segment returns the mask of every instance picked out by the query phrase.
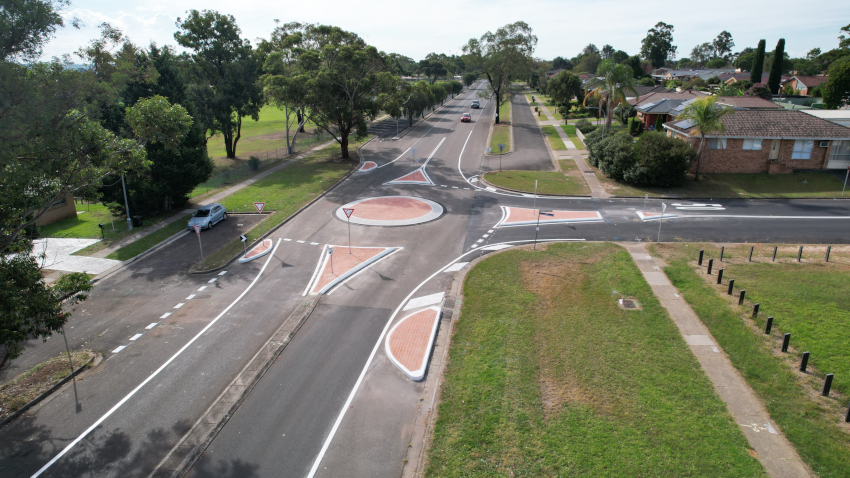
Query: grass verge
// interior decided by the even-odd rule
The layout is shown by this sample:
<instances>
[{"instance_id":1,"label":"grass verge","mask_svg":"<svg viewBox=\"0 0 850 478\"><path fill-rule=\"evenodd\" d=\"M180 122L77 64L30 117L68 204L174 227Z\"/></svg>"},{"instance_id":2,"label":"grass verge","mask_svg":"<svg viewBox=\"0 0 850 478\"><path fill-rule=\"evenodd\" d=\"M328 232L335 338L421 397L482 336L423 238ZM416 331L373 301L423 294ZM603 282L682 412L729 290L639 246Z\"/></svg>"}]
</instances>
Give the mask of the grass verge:
<instances>
[{"instance_id":1,"label":"grass verge","mask_svg":"<svg viewBox=\"0 0 850 478\"><path fill-rule=\"evenodd\" d=\"M716 477L765 476L760 464L750 455L747 443L677 330L625 250L610 244L558 244L536 253L526 250L501 253L480 263L466 276L462 317L456 324L425 475L432 476L708 476ZM619 297L636 298L643 310L625 311L616 306Z\"/></svg>"},{"instance_id":2,"label":"grass verge","mask_svg":"<svg viewBox=\"0 0 850 478\"><path fill-rule=\"evenodd\" d=\"M565 124L561 126L562 128L577 149L582 150L586 149L585 145L583 144L576 134L576 129L575 125Z\"/></svg>"},{"instance_id":3,"label":"grass verge","mask_svg":"<svg viewBox=\"0 0 850 478\"><path fill-rule=\"evenodd\" d=\"M187 228L188 221L191 215L186 216L159 229L107 255L108 259L124 261L132 258L144 252L163 241L183 230Z\"/></svg>"},{"instance_id":4,"label":"grass verge","mask_svg":"<svg viewBox=\"0 0 850 478\"><path fill-rule=\"evenodd\" d=\"M797 354L779 354L779 332L767 337L760 329L762 324L748 319L750 307L740 307L726 295L726 291L705 280L705 274L696 270L696 255L701 248L711 250L709 245L664 244L652 246L653 253L665 258L669 265L665 272L726 353L803 459L819 477L850 477L850 427L842 423L845 411L846 397L839 399L834 391L832 399L821 397L818 392L822 378L796 371L798 363ZM807 275L797 275L792 282L777 282L785 265L777 265L771 284L756 285L753 279L743 279L749 295L751 289L759 296L766 313L781 310L796 311L801 317L777 316L777 323L784 332L792 328L798 332L799 340L808 340L810 346L817 346L815 342L826 343L825 338L817 337L817 323L829 314L820 314L819 306L826 306L826 311L834 311L844 306L842 317L846 317L847 299L816 292L817 284L807 284L801 278ZM809 273L827 281L824 288L829 289L842 278L846 292L846 265L845 269L826 272L827 268L815 268ZM752 266L731 266L737 282L746 275L745 268L755 275L765 267L759 264ZM847 353L845 318L843 350L833 351L833 355ZM806 325L803 321L814 316L819 318ZM814 327L806 339L808 325ZM795 336L792 345L801 344ZM819 366L828 357L821 356Z\"/></svg>"},{"instance_id":5,"label":"grass verge","mask_svg":"<svg viewBox=\"0 0 850 478\"><path fill-rule=\"evenodd\" d=\"M511 103L508 102L500 106L499 110L500 118L500 123L493 126L493 131L490 142L491 154L499 154L499 144L505 144L504 153L512 152L512 145L510 139L510 120Z\"/></svg>"},{"instance_id":6,"label":"grass verge","mask_svg":"<svg viewBox=\"0 0 850 478\"><path fill-rule=\"evenodd\" d=\"M554 126L548 125L542 126L542 130L544 134L547 138L552 149L556 151L566 150L567 148L563 141L556 131Z\"/></svg>"},{"instance_id":7,"label":"grass verge","mask_svg":"<svg viewBox=\"0 0 850 478\"><path fill-rule=\"evenodd\" d=\"M535 181L537 181L537 193L552 195L589 195L590 191L585 180L581 177L581 173L572 160L563 160L561 163L563 172L553 171L514 171L488 172L483 176L486 181L496 186L514 190L532 193L535 191Z\"/></svg>"},{"instance_id":8,"label":"grass verge","mask_svg":"<svg viewBox=\"0 0 850 478\"><path fill-rule=\"evenodd\" d=\"M349 144L352 160L344 162L339 160L339 146L335 143L300 160L225 198L222 203L228 210L236 212L254 210L253 201L266 201L265 210L274 211L263 220L263 230L268 231L281 223L299 209L335 184L357 165L356 150L363 142ZM204 264L206 269L213 269L226 263L242 250L242 243L236 238L208 256ZM259 239L261 228L258 224L245 233L249 243Z\"/></svg>"}]
</instances>

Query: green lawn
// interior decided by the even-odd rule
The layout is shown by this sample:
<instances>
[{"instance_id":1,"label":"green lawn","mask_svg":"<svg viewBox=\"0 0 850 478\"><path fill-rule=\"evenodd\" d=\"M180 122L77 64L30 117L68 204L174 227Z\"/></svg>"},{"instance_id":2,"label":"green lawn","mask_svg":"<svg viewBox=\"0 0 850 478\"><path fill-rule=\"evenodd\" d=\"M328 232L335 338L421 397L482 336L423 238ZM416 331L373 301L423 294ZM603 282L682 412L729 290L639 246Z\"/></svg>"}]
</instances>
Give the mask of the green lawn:
<instances>
[{"instance_id":1,"label":"green lawn","mask_svg":"<svg viewBox=\"0 0 850 478\"><path fill-rule=\"evenodd\" d=\"M586 149L585 146L577 136L576 133L576 126L568 124L565 124L561 126L564 131L568 136L577 149L583 150Z\"/></svg>"},{"instance_id":2,"label":"green lawn","mask_svg":"<svg viewBox=\"0 0 850 478\"><path fill-rule=\"evenodd\" d=\"M486 181L497 186L509 189L531 193L535 191L535 181L537 181L537 190L538 194L579 196L591 194L589 188L572 160L563 160L561 163L563 172L553 171L514 171L488 172L483 176Z\"/></svg>"},{"instance_id":3,"label":"green lawn","mask_svg":"<svg viewBox=\"0 0 850 478\"><path fill-rule=\"evenodd\" d=\"M508 102L500 106L500 123L493 126L493 132L490 143L491 153L489 154L499 154L499 149L498 144L504 144L505 146L503 152L506 153L512 151L512 145L510 139L510 119L511 103Z\"/></svg>"},{"instance_id":4,"label":"green lawn","mask_svg":"<svg viewBox=\"0 0 850 478\"><path fill-rule=\"evenodd\" d=\"M462 316L455 326L426 471L426 476L621 476L666 477L675 476L750 477L766 476L758 461L750 455L747 443L664 309L660 305L626 251L611 244L555 244L543 252L509 251L480 262L465 279ZM639 299L643 310L625 311L616 306L621 296Z\"/></svg>"},{"instance_id":5,"label":"green lawn","mask_svg":"<svg viewBox=\"0 0 850 478\"><path fill-rule=\"evenodd\" d=\"M850 477L850 432L841 423L847 408L846 396L839 399L834 390L831 398L819 397L824 372L837 373L833 388L848 390L848 345L850 306L846 293L850 272L847 264L744 264L746 246L732 252L733 256L744 259L739 263L723 264L725 278L734 278L761 307L761 318L750 320L750 304L740 307L726 295L726 287L705 281L705 269L695 267L698 249L706 249L709 257L717 257L719 251L708 244L664 244L653 246L653 253L662 256L670 265L664 270L757 395L806 463L821 477ZM810 364L818 368L818 373L803 375L798 372L799 353L804 350L812 351ZM792 332L793 354L778 354L783 332ZM763 317L775 315L776 330L769 337L762 333Z\"/></svg>"},{"instance_id":6,"label":"green lawn","mask_svg":"<svg viewBox=\"0 0 850 478\"><path fill-rule=\"evenodd\" d=\"M222 204L230 211L239 212L254 211L253 202L261 201L266 202L265 211L274 211L263 220L263 230L268 231L280 223L317 196L335 184L357 165L351 162L342 162L334 158L339 155L339 145L333 144L260 180L222 200ZM238 238L206 257L205 268L214 268L225 263L242 250L242 245ZM259 238L261 229L259 224L246 233L249 243ZM362 143L351 143L348 150L353 154Z\"/></svg>"},{"instance_id":7,"label":"green lawn","mask_svg":"<svg viewBox=\"0 0 850 478\"><path fill-rule=\"evenodd\" d=\"M606 190L615 196L636 196L641 197L645 194L652 196L670 196L704 198L786 198L821 197L840 197L843 182L832 174L820 172L798 172L790 174L701 174L699 183L693 180L693 175L689 175L684 186L675 188L654 188L634 186L605 178L603 173L597 174Z\"/></svg>"},{"instance_id":8,"label":"green lawn","mask_svg":"<svg viewBox=\"0 0 850 478\"><path fill-rule=\"evenodd\" d=\"M249 117L242 119L241 135L236 148L237 156L247 158L250 153L263 152L277 148L285 150L286 145L285 134L285 116L283 111L274 106L268 105L260 109L259 120L255 121ZM208 153L211 158L218 158L226 155L222 134L216 134L208 140ZM314 135L301 133L298 141L309 140ZM305 130L313 131L315 124L309 121L305 125ZM294 126L290 134L294 133Z\"/></svg>"},{"instance_id":9,"label":"green lawn","mask_svg":"<svg viewBox=\"0 0 850 478\"><path fill-rule=\"evenodd\" d=\"M554 126L548 125L544 125L542 128L544 134L547 138L552 149L556 151L565 150L567 149L563 141L556 131Z\"/></svg>"},{"instance_id":10,"label":"green lawn","mask_svg":"<svg viewBox=\"0 0 850 478\"><path fill-rule=\"evenodd\" d=\"M107 255L107 259L112 259L124 261L136 256L183 230L187 228L188 221L191 215L188 215L125 246L120 248L116 251Z\"/></svg>"}]
</instances>

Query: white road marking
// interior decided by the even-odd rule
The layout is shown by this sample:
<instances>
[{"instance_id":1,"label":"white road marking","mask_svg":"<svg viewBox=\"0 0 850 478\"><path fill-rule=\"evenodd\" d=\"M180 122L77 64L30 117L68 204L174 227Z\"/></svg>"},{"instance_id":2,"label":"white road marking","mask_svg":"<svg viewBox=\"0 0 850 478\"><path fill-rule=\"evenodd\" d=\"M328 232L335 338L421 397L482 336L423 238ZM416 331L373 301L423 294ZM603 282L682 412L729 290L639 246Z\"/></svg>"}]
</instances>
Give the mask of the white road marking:
<instances>
[{"instance_id":1,"label":"white road marking","mask_svg":"<svg viewBox=\"0 0 850 478\"><path fill-rule=\"evenodd\" d=\"M482 237L486 238L489 237L489 234L484 234Z\"/></svg>"},{"instance_id":2,"label":"white road marking","mask_svg":"<svg viewBox=\"0 0 850 478\"><path fill-rule=\"evenodd\" d=\"M452 186L453 189L458 189L458 187L456 186Z\"/></svg>"},{"instance_id":3,"label":"white road marking","mask_svg":"<svg viewBox=\"0 0 850 478\"><path fill-rule=\"evenodd\" d=\"M150 323L146 328L146 330L149 330L155 327L159 323Z\"/></svg>"},{"instance_id":4,"label":"white road marking","mask_svg":"<svg viewBox=\"0 0 850 478\"><path fill-rule=\"evenodd\" d=\"M250 291L261 276L273 257L280 242L278 239L277 244L265 263L255 278L243 292L226 308L164 363L102 416L80 435L71 442L31 477L36 478L41 475L66 454L75 446L103 423L108 418L153 379L157 376L169 365L195 342L199 338L205 333ZM124 349L125 345L115 349L112 353L117 353Z\"/></svg>"},{"instance_id":5,"label":"white road marking","mask_svg":"<svg viewBox=\"0 0 850 478\"><path fill-rule=\"evenodd\" d=\"M476 243L483 242L483 239L478 239L476 242Z\"/></svg>"},{"instance_id":6,"label":"white road marking","mask_svg":"<svg viewBox=\"0 0 850 478\"><path fill-rule=\"evenodd\" d=\"M217 275L221 276L225 275L227 273L226 269L225 271L222 271Z\"/></svg>"},{"instance_id":7,"label":"white road marking","mask_svg":"<svg viewBox=\"0 0 850 478\"><path fill-rule=\"evenodd\" d=\"M492 187L487 187L484 189L490 192L496 192L496 189Z\"/></svg>"},{"instance_id":8,"label":"white road marking","mask_svg":"<svg viewBox=\"0 0 850 478\"><path fill-rule=\"evenodd\" d=\"M295 242L303 244L304 243L306 242L303 240L298 240Z\"/></svg>"},{"instance_id":9,"label":"white road marking","mask_svg":"<svg viewBox=\"0 0 850 478\"><path fill-rule=\"evenodd\" d=\"M492 234L494 231L493 229L489 230L488 229L488 233Z\"/></svg>"},{"instance_id":10,"label":"white road marking","mask_svg":"<svg viewBox=\"0 0 850 478\"><path fill-rule=\"evenodd\" d=\"M171 312L169 312L164 314L159 318L161 319L165 319L171 315Z\"/></svg>"},{"instance_id":11,"label":"white road marking","mask_svg":"<svg viewBox=\"0 0 850 478\"><path fill-rule=\"evenodd\" d=\"M443 292L436 293L412 299L405 306L402 310L404 311L412 309L424 307L429 306L440 303L445 295L444 291Z\"/></svg>"},{"instance_id":12,"label":"white road marking","mask_svg":"<svg viewBox=\"0 0 850 478\"><path fill-rule=\"evenodd\" d=\"M187 299L184 300L190 300L194 298L195 296L195 294L192 294L185 298Z\"/></svg>"},{"instance_id":13,"label":"white road marking","mask_svg":"<svg viewBox=\"0 0 850 478\"><path fill-rule=\"evenodd\" d=\"M213 283L217 281L217 278L213 278L209 280L208 283Z\"/></svg>"},{"instance_id":14,"label":"white road marking","mask_svg":"<svg viewBox=\"0 0 850 478\"><path fill-rule=\"evenodd\" d=\"M317 245L320 243L315 242L311 242L310 245Z\"/></svg>"},{"instance_id":15,"label":"white road marking","mask_svg":"<svg viewBox=\"0 0 850 478\"><path fill-rule=\"evenodd\" d=\"M185 304L183 303L179 303L172 308L177 309L178 309L182 307Z\"/></svg>"},{"instance_id":16,"label":"white road marking","mask_svg":"<svg viewBox=\"0 0 850 478\"><path fill-rule=\"evenodd\" d=\"M446 185L440 185L440 187L449 187Z\"/></svg>"},{"instance_id":17,"label":"white road marking","mask_svg":"<svg viewBox=\"0 0 850 478\"><path fill-rule=\"evenodd\" d=\"M462 269L469 263L467 262L459 262L454 264L447 268L444 272L456 272Z\"/></svg>"},{"instance_id":18,"label":"white road marking","mask_svg":"<svg viewBox=\"0 0 850 478\"><path fill-rule=\"evenodd\" d=\"M196 291L204 291L202 290L206 289L207 286L203 286L201 287Z\"/></svg>"},{"instance_id":19,"label":"white road marking","mask_svg":"<svg viewBox=\"0 0 850 478\"><path fill-rule=\"evenodd\" d=\"M143 335L143 333L140 333L135 335L128 340L133 341L134 341L142 337Z\"/></svg>"},{"instance_id":20,"label":"white road marking","mask_svg":"<svg viewBox=\"0 0 850 478\"><path fill-rule=\"evenodd\" d=\"M471 183L478 182L478 178L476 177L474 177L470 179L470 181Z\"/></svg>"},{"instance_id":21,"label":"white road marking","mask_svg":"<svg viewBox=\"0 0 850 478\"><path fill-rule=\"evenodd\" d=\"M123 345L121 346L120 346L111 351L114 354L116 354L120 352L127 347ZM38 476L37 473L36 475L32 475L34 476Z\"/></svg>"},{"instance_id":22,"label":"white road marking","mask_svg":"<svg viewBox=\"0 0 850 478\"><path fill-rule=\"evenodd\" d=\"M289 242L293 240L289 238L284 238L283 240Z\"/></svg>"},{"instance_id":23,"label":"white road marking","mask_svg":"<svg viewBox=\"0 0 850 478\"><path fill-rule=\"evenodd\" d=\"M472 188L462 188L465 190L469 190Z\"/></svg>"}]
</instances>

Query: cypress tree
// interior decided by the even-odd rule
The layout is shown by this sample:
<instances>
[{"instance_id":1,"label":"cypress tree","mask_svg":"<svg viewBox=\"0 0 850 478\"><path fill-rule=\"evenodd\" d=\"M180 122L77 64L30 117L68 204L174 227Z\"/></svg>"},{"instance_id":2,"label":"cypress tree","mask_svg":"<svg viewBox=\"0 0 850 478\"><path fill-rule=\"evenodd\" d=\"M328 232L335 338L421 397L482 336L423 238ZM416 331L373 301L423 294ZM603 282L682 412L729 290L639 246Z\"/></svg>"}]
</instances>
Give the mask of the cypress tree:
<instances>
[{"instance_id":1,"label":"cypress tree","mask_svg":"<svg viewBox=\"0 0 850 478\"><path fill-rule=\"evenodd\" d=\"M654 124L654 130L657 132L663 132L663 123L664 123L662 115L658 115Z\"/></svg>"},{"instance_id":2,"label":"cypress tree","mask_svg":"<svg viewBox=\"0 0 850 478\"><path fill-rule=\"evenodd\" d=\"M770 75L768 81L768 87L772 94L778 94L783 69L785 41L784 39L780 39L777 44L773 59L773 63L771 67Z\"/></svg>"},{"instance_id":3,"label":"cypress tree","mask_svg":"<svg viewBox=\"0 0 850 478\"><path fill-rule=\"evenodd\" d=\"M763 39L759 41L757 50L753 61L753 65L751 69L751 74L750 81L754 83L761 83L763 72L765 53L766 41Z\"/></svg>"}]
</instances>

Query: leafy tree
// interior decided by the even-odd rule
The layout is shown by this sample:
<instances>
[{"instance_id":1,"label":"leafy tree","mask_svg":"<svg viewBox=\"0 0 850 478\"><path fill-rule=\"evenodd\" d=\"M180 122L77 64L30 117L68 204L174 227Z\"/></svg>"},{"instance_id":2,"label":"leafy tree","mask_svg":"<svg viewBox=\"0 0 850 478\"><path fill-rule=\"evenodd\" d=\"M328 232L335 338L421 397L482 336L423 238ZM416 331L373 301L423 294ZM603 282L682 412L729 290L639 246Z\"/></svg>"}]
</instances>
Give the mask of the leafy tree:
<instances>
[{"instance_id":1,"label":"leafy tree","mask_svg":"<svg viewBox=\"0 0 850 478\"><path fill-rule=\"evenodd\" d=\"M722 58L718 58L710 60L706 63L706 67L712 69L722 68L726 66L727 64L727 60Z\"/></svg>"},{"instance_id":2,"label":"leafy tree","mask_svg":"<svg viewBox=\"0 0 850 478\"><path fill-rule=\"evenodd\" d=\"M600 52L600 54L603 60L612 59L612 57L615 52L616 51L614 47L608 44L607 44L605 45L604 45Z\"/></svg>"},{"instance_id":3,"label":"leafy tree","mask_svg":"<svg viewBox=\"0 0 850 478\"><path fill-rule=\"evenodd\" d=\"M594 149L597 156L597 167L610 178L619 180L623 179L628 170L632 168L636 159L632 153L633 137L625 131L622 131L617 133L607 136L597 144Z\"/></svg>"},{"instance_id":4,"label":"leafy tree","mask_svg":"<svg viewBox=\"0 0 850 478\"><path fill-rule=\"evenodd\" d=\"M829 70L829 79L822 87L823 100L827 108L834 109L844 105L850 104L850 56L847 56L833 63Z\"/></svg>"},{"instance_id":5,"label":"leafy tree","mask_svg":"<svg viewBox=\"0 0 850 478\"><path fill-rule=\"evenodd\" d=\"M685 57L687 58L682 58L677 61L676 66L679 69L687 69L692 68L695 66L697 66L695 62L689 58Z\"/></svg>"},{"instance_id":6,"label":"leafy tree","mask_svg":"<svg viewBox=\"0 0 850 478\"><path fill-rule=\"evenodd\" d=\"M706 81L697 76L695 76L689 80L683 85L683 89L689 90L696 88L705 88L709 85Z\"/></svg>"},{"instance_id":7,"label":"leafy tree","mask_svg":"<svg viewBox=\"0 0 850 478\"><path fill-rule=\"evenodd\" d=\"M353 133L358 139L367 135L367 120L376 117L378 110L377 96L395 84L392 74L385 71L384 59L375 47L367 45L358 35L333 26L311 25L304 31L315 48L299 49L298 62L300 66L293 80L302 86L303 103L311 120L320 128L328 133L340 144L342 159L349 159L349 138Z\"/></svg>"},{"instance_id":8,"label":"leafy tree","mask_svg":"<svg viewBox=\"0 0 850 478\"><path fill-rule=\"evenodd\" d=\"M839 40L839 48L844 49L850 49L850 35L841 34L838 38ZM840 31L850 34L850 24L840 28Z\"/></svg>"},{"instance_id":9,"label":"leafy tree","mask_svg":"<svg viewBox=\"0 0 850 478\"><path fill-rule=\"evenodd\" d=\"M836 61L846 56L850 56L850 48L847 49L837 48L821 54L814 59L813 61L816 71L821 72L828 71L831 65Z\"/></svg>"},{"instance_id":10,"label":"leafy tree","mask_svg":"<svg viewBox=\"0 0 850 478\"><path fill-rule=\"evenodd\" d=\"M402 110L404 114L408 119L410 127L413 125L414 119L422 115L427 108L431 107L434 103L429 86L426 81L420 81L412 85L406 82L402 85L400 92L402 96L407 98L402 104Z\"/></svg>"},{"instance_id":11,"label":"leafy tree","mask_svg":"<svg viewBox=\"0 0 850 478\"><path fill-rule=\"evenodd\" d=\"M751 48L746 48L750 51L744 51L740 52L733 62L733 66L734 66L742 71L751 71L753 67L753 63L756 55L755 50Z\"/></svg>"},{"instance_id":12,"label":"leafy tree","mask_svg":"<svg viewBox=\"0 0 850 478\"><path fill-rule=\"evenodd\" d=\"M656 85L655 80L651 77L644 77L637 82L638 85L643 86L654 86Z\"/></svg>"},{"instance_id":13,"label":"leafy tree","mask_svg":"<svg viewBox=\"0 0 850 478\"><path fill-rule=\"evenodd\" d=\"M600 65L596 73L597 77L590 80L586 83L586 89L590 94L594 92L598 93L604 97L606 101L606 130L610 129L612 118L612 112L615 101L625 101L626 92L632 92L636 97L638 95L635 89L635 81L630 67L614 63L613 60L605 60Z\"/></svg>"},{"instance_id":14,"label":"leafy tree","mask_svg":"<svg viewBox=\"0 0 850 478\"><path fill-rule=\"evenodd\" d=\"M658 115L655 122L654 123L653 127L654 131L659 132L663 131L663 125L664 121L662 115Z\"/></svg>"},{"instance_id":15,"label":"leafy tree","mask_svg":"<svg viewBox=\"0 0 850 478\"><path fill-rule=\"evenodd\" d=\"M447 74L447 70L440 61L424 59L419 62L418 71L429 79L432 86L438 77L443 77Z\"/></svg>"},{"instance_id":16,"label":"leafy tree","mask_svg":"<svg viewBox=\"0 0 850 478\"><path fill-rule=\"evenodd\" d=\"M628 58L622 63L632 68L634 77L636 79L640 79L644 77L644 71L640 57L635 55Z\"/></svg>"},{"instance_id":17,"label":"leafy tree","mask_svg":"<svg viewBox=\"0 0 850 478\"><path fill-rule=\"evenodd\" d=\"M611 59L617 63L624 63L628 61L629 57L628 53L624 51L620 50L616 50L616 51L612 53L610 59Z\"/></svg>"},{"instance_id":18,"label":"leafy tree","mask_svg":"<svg viewBox=\"0 0 850 478\"><path fill-rule=\"evenodd\" d=\"M446 83L448 87L448 91L452 96L452 98L463 91L463 85L460 81L453 80Z\"/></svg>"},{"instance_id":19,"label":"leafy tree","mask_svg":"<svg viewBox=\"0 0 850 478\"><path fill-rule=\"evenodd\" d=\"M822 54L822 52L820 48L813 48L807 53L806 58L806 59L810 61L814 61L816 58Z\"/></svg>"},{"instance_id":20,"label":"leafy tree","mask_svg":"<svg viewBox=\"0 0 850 478\"><path fill-rule=\"evenodd\" d=\"M717 76L712 76L706 80L706 83L709 85L717 85L721 83L720 78Z\"/></svg>"},{"instance_id":21,"label":"leafy tree","mask_svg":"<svg viewBox=\"0 0 850 478\"><path fill-rule=\"evenodd\" d=\"M239 29L233 16L207 10L191 10L185 19L177 18L178 31L174 35L178 44L192 51L193 66L191 70L189 91L193 101L198 107L197 113L210 134L222 132L227 158L236 158L236 147L241 135L242 119L247 116L256 121L263 102L259 80L261 66L254 55L249 41L241 38Z\"/></svg>"},{"instance_id":22,"label":"leafy tree","mask_svg":"<svg viewBox=\"0 0 850 478\"><path fill-rule=\"evenodd\" d=\"M563 71L549 80L547 88L547 93L555 104L560 107L568 107L573 98L577 97L581 94L582 88L582 83L580 78L576 75L567 71Z\"/></svg>"},{"instance_id":23,"label":"leafy tree","mask_svg":"<svg viewBox=\"0 0 850 478\"><path fill-rule=\"evenodd\" d=\"M463 81L466 86L468 87L472 85L477 79L477 76L473 73L466 73L463 77Z\"/></svg>"},{"instance_id":24,"label":"leafy tree","mask_svg":"<svg viewBox=\"0 0 850 478\"><path fill-rule=\"evenodd\" d=\"M769 100L773 97L768 87L764 84L759 82L754 84L746 91L745 96L758 97Z\"/></svg>"},{"instance_id":25,"label":"leafy tree","mask_svg":"<svg viewBox=\"0 0 850 478\"><path fill-rule=\"evenodd\" d=\"M661 187L672 187L681 186L684 182L688 171L696 158L697 154L690 145L683 141L669 137L659 130L656 132L643 134L632 147L632 155L634 159L632 166L623 172L623 179L627 182L642 186Z\"/></svg>"},{"instance_id":26,"label":"leafy tree","mask_svg":"<svg viewBox=\"0 0 850 478\"><path fill-rule=\"evenodd\" d=\"M597 53L592 53L581 58L581 59L572 70L578 73L591 73L595 72L602 60L601 56Z\"/></svg>"},{"instance_id":27,"label":"leafy tree","mask_svg":"<svg viewBox=\"0 0 850 478\"><path fill-rule=\"evenodd\" d=\"M390 72L399 76L408 76L414 73L416 67L416 63L412 58L396 53L389 53L386 57L385 62Z\"/></svg>"},{"instance_id":28,"label":"leafy tree","mask_svg":"<svg viewBox=\"0 0 850 478\"><path fill-rule=\"evenodd\" d=\"M768 86L773 94L777 94L779 90L783 68L783 60L785 56L784 50L785 46L785 39L780 39L777 44L774 55L774 60L770 70L770 73L768 81Z\"/></svg>"},{"instance_id":29,"label":"leafy tree","mask_svg":"<svg viewBox=\"0 0 850 478\"><path fill-rule=\"evenodd\" d=\"M593 43L589 44L584 48L580 54L581 57L583 57L596 54L600 54L600 51Z\"/></svg>"},{"instance_id":30,"label":"leafy tree","mask_svg":"<svg viewBox=\"0 0 850 478\"><path fill-rule=\"evenodd\" d=\"M572 67L568 60L566 60L559 56L554 58L552 62L552 69L571 69Z\"/></svg>"},{"instance_id":31,"label":"leafy tree","mask_svg":"<svg viewBox=\"0 0 850 478\"><path fill-rule=\"evenodd\" d=\"M27 61L37 58L41 55L43 44L53 37L57 28L64 26L63 17L57 10L71 3L67 0L16 0L14 1L4 1L0 10L0 61L11 61L17 59ZM72 24L77 27L78 20L73 19Z\"/></svg>"},{"instance_id":32,"label":"leafy tree","mask_svg":"<svg viewBox=\"0 0 850 478\"><path fill-rule=\"evenodd\" d=\"M713 58L714 52L714 48L711 43L705 42L704 44L698 45L693 48L690 56L694 61L700 65L706 64L709 60Z\"/></svg>"},{"instance_id":33,"label":"leafy tree","mask_svg":"<svg viewBox=\"0 0 850 478\"><path fill-rule=\"evenodd\" d=\"M655 26L649 30L647 36L642 40L641 55L646 59L651 61L654 68L659 68L663 66L668 59L675 59L677 47L673 45L673 36L674 26L659 21Z\"/></svg>"},{"instance_id":34,"label":"leafy tree","mask_svg":"<svg viewBox=\"0 0 850 478\"><path fill-rule=\"evenodd\" d=\"M495 123L499 123L499 106L509 101L512 96L511 87L513 80L526 77L530 67L533 52L537 42L537 37L532 34L532 29L524 22L519 21L500 28L494 33L488 31L479 39L471 39L463 48L464 53L470 57L470 62L482 70L488 81L488 91L495 96L496 108L496 114Z\"/></svg>"},{"instance_id":35,"label":"leafy tree","mask_svg":"<svg viewBox=\"0 0 850 478\"><path fill-rule=\"evenodd\" d=\"M716 39L712 41L715 57L727 61L731 60L731 55L732 49L735 45L731 34L725 30L718 35Z\"/></svg>"},{"instance_id":36,"label":"leafy tree","mask_svg":"<svg viewBox=\"0 0 850 478\"><path fill-rule=\"evenodd\" d=\"M700 137L699 147L697 153L697 164L695 174L695 181L699 181L701 158L705 144L705 136L716 131L721 133L725 131L725 126L722 120L724 116L735 113L733 108L725 106L720 106L716 104L717 98L714 96L701 97L694 100L685 107L683 113L677 117L678 120L690 120L694 127L694 131L698 133Z\"/></svg>"},{"instance_id":37,"label":"leafy tree","mask_svg":"<svg viewBox=\"0 0 850 478\"><path fill-rule=\"evenodd\" d=\"M430 90L431 96L435 101L434 106L438 103L441 105L444 103L447 92L445 88L443 83L430 84Z\"/></svg>"},{"instance_id":38,"label":"leafy tree","mask_svg":"<svg viewBox=\"0 0 850 478\"><path fill-rule=\"evenodd\" d=\"M671 79L673 80L670 80L665 83L665 87L669 89L675 89L682 86L683 82L679 80L675 79Z\"/></svg>"},{"instance_id":39,"label":"leafy tree","mask_svg":"<svg viewBox=\"0 0 850 478\"><path fill-rule=\"evenodd\" d=\"M763 74L764 61L766 44L765 40L760 40L754 58L751 72L750 79L753 83L761 83Z\"/></svg>"}]
</instances>

